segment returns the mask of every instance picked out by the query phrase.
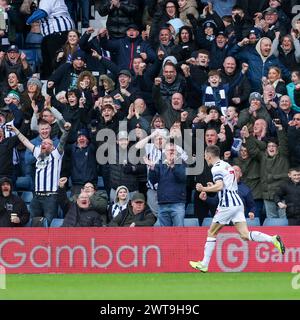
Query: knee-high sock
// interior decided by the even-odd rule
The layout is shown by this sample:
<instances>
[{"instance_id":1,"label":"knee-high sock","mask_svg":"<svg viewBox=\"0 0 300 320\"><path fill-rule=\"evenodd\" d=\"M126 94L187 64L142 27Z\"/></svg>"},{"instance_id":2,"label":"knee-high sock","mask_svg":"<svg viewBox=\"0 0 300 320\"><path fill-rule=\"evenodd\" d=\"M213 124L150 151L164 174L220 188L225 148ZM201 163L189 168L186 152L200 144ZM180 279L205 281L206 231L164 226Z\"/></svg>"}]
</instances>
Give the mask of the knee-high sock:
<instances>
[{"instance_id":1,"label":"knee-high sock","mask_svg":"<svg viewBox=\"0 0 300 320\"><path fill-rule=\"evenodd\" d=\"M256 231L250 231L249 234L249 240L259 242L272 242L273 240L272 236Z\"/></svg>"},{"instance_id":2,"label":"knee-high sock","mask_svg":"<svg viewBox=\"0 0 300 320\"><path fill-rule=\"evenodd\" d=\"M202 261L202 263L206 266L208 266L213 252L215 248L216 242L216 238L208 237L207 238L206 243L204 249L204 257Z\"/></svg>"}]
</instances>

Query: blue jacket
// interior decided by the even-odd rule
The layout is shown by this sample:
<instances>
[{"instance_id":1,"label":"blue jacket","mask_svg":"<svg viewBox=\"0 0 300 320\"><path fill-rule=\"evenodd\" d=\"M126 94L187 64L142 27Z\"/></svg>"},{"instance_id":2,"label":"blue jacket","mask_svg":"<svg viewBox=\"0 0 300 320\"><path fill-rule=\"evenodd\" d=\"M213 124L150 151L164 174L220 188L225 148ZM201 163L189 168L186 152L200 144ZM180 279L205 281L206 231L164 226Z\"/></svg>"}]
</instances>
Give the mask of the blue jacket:
<instances>
[{"instance_id":1,"label":"blue jacket","mask_svg":"<svg viewBox=\"0 0 300 320\"><path fill-rule=\"evenodd\" d=\"M71 147L71 174L72 184L83 185L87 182L91 182L95 184L97 183L98 177L97 171L96 148L93 143L89 143L87 147L83 148L79 148L75 142Z\"/></svg>"},{"instance_id":2,"label":"blue jacket","mask_svg":"<svg viewBox=\"0 0 300 320\"><path fill-rule=\"evenodd\" d=\"M236 44L230 51L229 49L228 55L236 58L242 62L246 62L249 66L248 72L247 74L251 83L252 91L262 92L262 85L261 80L263 76L267 76L270 67L275 66L279 67L281 69L283 78L285 80L290 80L290 71L273 55L269 55L264 61L261 54L260 50L260 46L261 40L266 38L261 38L258 42L256 46L255 50L249 45L250 51L247 45L244 49Z\"/></svg>"},{"instance_id":3,"label":"blue jacket","mask_svg":"<svg viewBox=\"0 0 300 320\"><path fill-rule=\"evenodd\" d=\"M111 52L115 52L117 57L115 62L119 66L120 70L125 69L133 70L133 59L141 53L147 53L147 58L146 62L154 63L156 59L156 55L154 51L148 42L144 41L139 37L132 39L126 36L127 37L117 39L113 39L101 38L100 41L102 48Z\"/></svg>"},{"instance_id":4,"label":"blue jacket","mask_svg":"<svg viewBox=\"0 0 300 320\"><path fill-rule=\"evenodd\" d=\"M168 167L167 165L160 162L161 163L156 164L154 170L149 170L149 179L152 184L158 183L158 191L157 189L158 202L159 204L180 203L186 203L186 172L185 174L186 164L175 164L175 168Z\"/></svg>"}]
</instances>

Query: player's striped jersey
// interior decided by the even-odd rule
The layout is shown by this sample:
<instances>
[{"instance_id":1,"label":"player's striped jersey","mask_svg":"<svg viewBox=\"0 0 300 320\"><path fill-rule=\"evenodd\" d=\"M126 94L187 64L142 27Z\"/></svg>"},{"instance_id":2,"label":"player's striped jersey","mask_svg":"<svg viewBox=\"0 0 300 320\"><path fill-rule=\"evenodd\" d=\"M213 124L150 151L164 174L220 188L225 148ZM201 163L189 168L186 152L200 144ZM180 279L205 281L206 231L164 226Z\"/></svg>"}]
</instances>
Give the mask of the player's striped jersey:
<instances>
[{"instance_id":1,"label":"player's striped jersey","mask_svg":"<svg viewBox=\"0 0 300 320\"><path fill-rule=\"evenodd\" d=\"M44 37L55 33L65 32L63 31L69 31L75 28L75 26L64 0L41 0L39 4L39 9L43 10L47 13L47 17L41 19L41 25L40 23L41 33Z\"/></svg>"},{"instance_id":2,"label":"player's striped jersey","mask_svg":"<svg viewBox=\"0 0 300 320\"><path fill-rule=\"evenodd\" d=\"M233 167L225 161L220 160L213 165L212 170L213 181L222 180L224 185L222 190L218 192L219 202L219 207L229 207L243 205L243 203L238 193L238 186Z\"/></svg>"}]
</instances>

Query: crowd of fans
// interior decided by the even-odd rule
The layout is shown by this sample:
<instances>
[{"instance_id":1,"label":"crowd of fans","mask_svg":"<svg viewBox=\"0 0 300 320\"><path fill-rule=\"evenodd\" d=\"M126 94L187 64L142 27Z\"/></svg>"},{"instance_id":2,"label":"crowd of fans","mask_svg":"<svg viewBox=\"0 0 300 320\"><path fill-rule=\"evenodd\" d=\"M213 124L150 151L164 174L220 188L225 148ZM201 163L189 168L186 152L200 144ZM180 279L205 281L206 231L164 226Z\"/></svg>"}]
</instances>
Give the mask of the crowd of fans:
<instances>
[{"instance_id":1,"label":"crowd of fans","mask_svg":"<svg viewBox=\"0 0 300 320\"><path fill-rule=\"evenodd\" d=\"M93 1L100 15L107 16L106 28L96 30L88 25L90 1L18 1L0 0L0 227L14 227L27 225L30 218L44 217L49 223L60 214L64 217L63 226L153 226L156 222L162 226L183 226L187 204L192 203L200 225L205 217L213 216L218 203L217 195L197 191L197 183L208 186L212 181L211 171L203 158L199 160L199 149L209 145L219 145L223 159L234 165L240 193L245 205L245 215L250 218L287 218L290 225L300 225L300 69L300 16L297 1L289 0L242 1L150 0L109 0ZM28 209L16 191L33 191L33 198ZM79 18L77 7L80 3L82 7L82 34L75 29ZM25 53L38 52L41 59L32 64ZM188 170L196 167L200 160L204 168L194 174L187 174ZM99 177L103 178L103 188L97 190ZM137 156L132 159L132 150Z\"/></svg>"}]
</instances>

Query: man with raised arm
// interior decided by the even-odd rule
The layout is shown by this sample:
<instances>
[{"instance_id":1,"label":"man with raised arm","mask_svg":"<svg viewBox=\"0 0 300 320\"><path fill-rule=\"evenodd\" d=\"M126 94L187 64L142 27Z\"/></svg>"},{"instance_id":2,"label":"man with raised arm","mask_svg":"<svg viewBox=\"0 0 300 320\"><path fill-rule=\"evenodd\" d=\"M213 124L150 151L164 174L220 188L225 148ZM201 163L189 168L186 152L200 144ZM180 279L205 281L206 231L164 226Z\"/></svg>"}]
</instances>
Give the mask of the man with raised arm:
<instances>
[{"instance_id":1,"label":"man with raised arm","mask_svg":"<svg viewBox=\"0 0 300 320\"><path fill-rule=\"evenodd\" d=\"M64 152L64 148L71 126L67 121L64 125L64 130L57 147L54 147L52 140L48 138L43 140L40 146L36 146L29 141L18 129L12 126L11 130L15 132L20 141L31 151L36 159L35 182L35 193L30 206L31 217L44 216L47 220L49 226L52 220L52 219L57 217L58 209L57 195L58 183L60 176L62 159Z\"/></svg>"}]
</instances>

